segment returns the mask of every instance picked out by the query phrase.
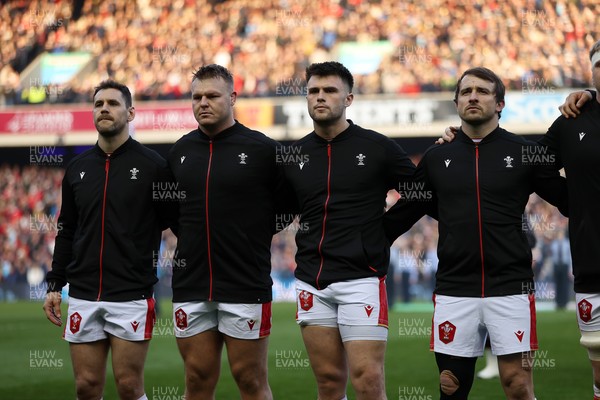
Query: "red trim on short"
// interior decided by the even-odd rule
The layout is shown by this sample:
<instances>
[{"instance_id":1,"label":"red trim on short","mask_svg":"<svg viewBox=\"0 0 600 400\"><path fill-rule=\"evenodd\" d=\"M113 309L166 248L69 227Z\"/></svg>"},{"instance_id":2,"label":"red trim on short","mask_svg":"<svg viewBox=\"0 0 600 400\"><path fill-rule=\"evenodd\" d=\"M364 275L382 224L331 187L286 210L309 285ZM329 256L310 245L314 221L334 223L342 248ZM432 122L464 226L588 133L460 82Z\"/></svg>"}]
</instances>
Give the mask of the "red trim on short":
<instances>
[{"instance_id":1,"label":"red trim on short","mask_svg":"<svg viewBox=\"0 0 600 400\"><path fill-rule=\"evenodd\" d=\"M379 312L378 325L388 327L389 322L388 313L388 304L387 293L386 289L385 276L379 278Z\"/></svg>"},{"instance_id":2,"label":"red trim on short","mask_svg":"<svg viewBox=\"0 0 600 400\"><path fill-rule=\"evenodd\" d=\"M271 325L272 310L271 309L271 302L262 304L261 325L260 323L259 337L261 338L270 335Z\"/></svg>"},{"instance_id":3,"label":"red trim on short","mask_svg":"<svg viewBox=\"0 0 600 400\"><path fill-rule=\"evenodd\" d=\"M536 295L532 293L528 295L529 300L530 316L530 344L531 350L538 350L538 341L537 336L536 317L535 296Z\"/></svg>"},{"instance_id":4,"label":"red trim on short","mask_svg":"<svg viewBox=\"0 0 600 400\"><path fill-rule=\"evenodd\" d=\"M436 297L435 292L432 296L433 305L434 307L434 311L432 317L432 322L431 326L432 326L431 330L430 341L430 350L433 351L434 349L434 331L435 333L434 319L436 303Z\"/></svg>"},{"instance_id":5,"label":"red trim on short","mask_svg":"<svg viewBox=\"0 0 600 400\"><path fill-rule=\"evenodd\" d=\"M155 303L155 298L147 299L147 305L148 307L146 317L145 326L144 339L147 340L152 338L152 333L156 318Z\"/></svg>"}]
</instances>

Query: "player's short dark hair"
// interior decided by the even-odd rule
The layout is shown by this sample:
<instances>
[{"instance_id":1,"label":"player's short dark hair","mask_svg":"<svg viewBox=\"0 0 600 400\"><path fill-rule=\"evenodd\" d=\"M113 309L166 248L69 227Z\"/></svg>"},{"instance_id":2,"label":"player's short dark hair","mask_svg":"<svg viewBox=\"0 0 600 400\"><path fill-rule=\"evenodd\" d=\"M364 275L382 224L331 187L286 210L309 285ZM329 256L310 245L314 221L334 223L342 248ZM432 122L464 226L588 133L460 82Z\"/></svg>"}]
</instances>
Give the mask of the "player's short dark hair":
<instances>
[{"instance_id":1,"label":"player's short dark hair","mask_svg":"<svg viewBox=\"0 0 600 400\"><path fill-rule=\"evenodd\" d=\"M115 89L121 92L123 97L125 101L126 108L132 107L132 96L130 91L128 87L118 82L111 79L103 80L99 85L94 88L93 99L100 90L109 89Z\"/></svg>"},{"instance_id":2,"label":"player's short dark hair","mask_svg":"<svg viewBox=\"0 0 600 400\"><path fill-rule=\"evenodd\" d=\"M344 83L348 86L350 92L352 91L354 83L353 77L349 70L341 63L332 61L320 63L314 63L310 65L306 69L306 82L308 82L312 76L318 76L322 77L327 76L337 76L341 78Z\"/></svg>"},{"instance_id":3,"label":"player's short dark hair","mask_svg":"<svg viewBox=\"0 0 600 400\"><path fill-rule=\"evenodd\" d=\"M598 40L592 47L589 54L590 62L593 56L596 52L600 51L600 40ZM592 67L594 67L593 65Z\"/></svg>"},{"instance_id":4,"label":"player's short dark hair","mask_svg":"<svg viewBox=\"0 0 600 400\"><path fill-rule=\"evenodd\" d=\"M233 77L230 71L226 68L220 65L214 64L209 64L201 67L193 73L193 77L192 82L196 79L200 80L218 78L222 78L230 87L232 91L234 84L233 81Z\"/></svg>"},{"instance_id":5,"label":"player's short dark hair","mask_svg":"<svg viewBox=\"0 0 600 400\"><path fill-rule=\"evenodd\" d=\"M497 102L504 102L505 92L506 91L505 86L501 79L491 70L487 68L483 67L475 67L464 71L460 78L458 79L454 95L454 102L456 103L458 98L458 94L460 89L461 82L465 76L472 75L483 80L494 83L494 90L495 98ZM500 118L502 112L498 112L498 117Z\"/></svg>"}]
</instances>

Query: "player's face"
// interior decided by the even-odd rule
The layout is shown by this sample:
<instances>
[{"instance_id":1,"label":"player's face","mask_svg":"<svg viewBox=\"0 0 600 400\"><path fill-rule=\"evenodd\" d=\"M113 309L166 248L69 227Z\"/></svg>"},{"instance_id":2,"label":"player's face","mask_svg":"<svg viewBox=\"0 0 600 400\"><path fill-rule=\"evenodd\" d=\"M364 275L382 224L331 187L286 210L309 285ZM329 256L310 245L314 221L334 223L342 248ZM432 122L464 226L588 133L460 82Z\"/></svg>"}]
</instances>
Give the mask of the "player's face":
<instances>
[{"instance_id":1,"label":"player's face","mask_svg":"<svg viewBox=\"0 0 600 400\"><path fill-rule=\"evenodd\" d=\"M461 80L456 103L457 111L462 121L472 125L482 125L494 119L504 106L504 102L496 102L494 83L482 79L472 75L467 75Z\"/></svg>"},{"instance_id":2,"label":"player's face","mask_svg":"<svg viewBox=\"0 0 600 400\"><path fill-rule=\"evenodd\" d=\"M592 82L597 92L600 92L600 60L597 56L600 52L596 52L594 56L596 57L595 63L592 67ZM600 95L597 94L597 99L600 99Z\"/></svg>"},{"instance_id":3,"label":"player's face","mask_svg":"<svg viewBox=\"0 0 600 400\"><path fill-rule=\"evenodd\" d=\"M232 91L229 85L222 78L210 78L208 79L194 79L191 86L192 98L192 104L194 115L201 129L206 132L218 133L230 125L233 120L233 108L236 98L236 92Z\"/></svg>"},{"instance_id":4,"label":"player's face","mask_svg":"<svg viewBox=\"0 0 600 400\"><path fill-rule=\"evenodd\" d=\"M352 102L353 98L353 94L349 92L348 88L339 76L332 75L330 76L312 76L307 83L307 99L308 111L310 116L316 124L325 125L333 124L345 118L345 110Z\"/></svg>"},{"instance_id":5,"label":"player's face","mask_svg":"<svg viewBox=\"0 0 600 400\"><path fill-rule=\"evenodd\" d=\"M135 112L133 107L127 107L125 103L125 99L123 95L119 90L111 88L101 90L95 95L93 113L95 126L99 134L104 137L114 137L121 133L127 132L127 123L134 119Z\"/></svg>"}]
</instances>

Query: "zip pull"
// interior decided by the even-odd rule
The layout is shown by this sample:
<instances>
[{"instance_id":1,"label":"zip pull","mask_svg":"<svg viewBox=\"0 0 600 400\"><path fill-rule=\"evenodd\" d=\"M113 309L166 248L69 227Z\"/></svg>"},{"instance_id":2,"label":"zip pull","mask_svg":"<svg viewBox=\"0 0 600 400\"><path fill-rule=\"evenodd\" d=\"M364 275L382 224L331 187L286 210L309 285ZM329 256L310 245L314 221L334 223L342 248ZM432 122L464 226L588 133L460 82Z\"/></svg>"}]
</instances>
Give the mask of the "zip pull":
<instances>
[{"instance_id":1,"label":"zip pull","mask_svg":"<svg viewBox=\"0 0 600 400\"><path fill-rule=\"evenodd\" d=\"M328 157L331 157L331 145L329 142L327 146L327 151Z\"/></svg>"}]
</instances>

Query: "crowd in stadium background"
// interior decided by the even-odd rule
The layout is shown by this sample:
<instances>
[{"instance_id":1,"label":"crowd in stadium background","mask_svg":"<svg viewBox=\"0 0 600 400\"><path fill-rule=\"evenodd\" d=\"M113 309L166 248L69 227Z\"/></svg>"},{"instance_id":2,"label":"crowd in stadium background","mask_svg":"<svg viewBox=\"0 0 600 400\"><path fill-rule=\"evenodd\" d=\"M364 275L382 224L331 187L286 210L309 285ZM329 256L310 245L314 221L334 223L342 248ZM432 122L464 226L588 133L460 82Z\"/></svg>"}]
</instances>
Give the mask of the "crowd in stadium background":
<instances>
[{"instance_id":1,"label":"crowd in stadium background","mask_svg":"<svg viewBox=\"0 0 600 400\"><path fill-rule=\"evenodd\" d=\"M42 52L90 51L97 59L98 67L83 80L74 80L59 88L44 88L41 102L88 103L93 86L109 76L132 87L136 100L189 99L190 74L197 66L213 62L226 66L234 73L236 89L242 97L278 96L283 81L301 82L308 64L336 58L342 42L390 41L394 49L371 73L354 73L356 94L383 93L404 94L452 90L461 71L475 65L493 65L509 89L520 90L527 81L539 79L548 87L587 87L590 80L587 50L600 35L600 2L515 0L496 2L463 0L447 1L430 0L406 1L321 0L317 1L269 0L190 1L143 0L83 1L1 1L0 22L0 105L26 104L34 102L18 76ZM61 168L4 165L0 167L0 300L31 297L31 287L50 267L60 196ZM394 244L391 280L395 300L429 299L432 287L431 274L435 272L436 222L425 218ZM534 194L528 206L529 217L537 242L534 252L536 277L543 282L552 281L551 243L566 227L566 220ZM274 236L272 247L273 277L291 291L295 252L294 233L289 231ZM169 264L168 255L159 271L162 280L157 292L168 294ZM165 234L163 248L172 257L176 241L171 234ZM402 280L412 282L410 295L402 290ZM554 300L550 289L544 299Z\"/></svg>"},{"instance_id":2,"label":"crowd in stadium background","mask_svg":"<svg viewBox=\"0 0 600 400\"><path fill-rule=\"evenodd\" d=\"M322 0L316 1L290 0L171 1L163 0L62 1L37 0L33 1L4 1L0 11L0 103L11 104L42 102L89 102L90 91L98 81L111 77L132 87L136 100L189 99L189 76L197 65L217 63L230 69L236 78L235 87L241 96L273 96L287 94L278 89L287 81L303 80L304 68L311 63L334 59L340 55L338 45L344 42L388 41L394 50L368 73L353 72L356 81L354 93L394 93L403 94L451 90L459 73L474 65L492 65L509 90L520 90L527 82L538 81L554 87L586 87L591 78L586 53L600 33L600 3L591 1L533 0L511 0L503 2L460 0L451 1L429 0L407 1ZM19 75L36 56L43 52L59 53L70 51L87 51L97 57L98 68L82 80L74 80L64 86L44 88L42 96L30 96L29 83L19 81Z\"/></svg>"}]
</instances>

